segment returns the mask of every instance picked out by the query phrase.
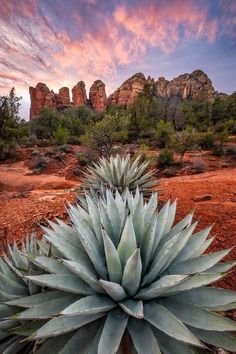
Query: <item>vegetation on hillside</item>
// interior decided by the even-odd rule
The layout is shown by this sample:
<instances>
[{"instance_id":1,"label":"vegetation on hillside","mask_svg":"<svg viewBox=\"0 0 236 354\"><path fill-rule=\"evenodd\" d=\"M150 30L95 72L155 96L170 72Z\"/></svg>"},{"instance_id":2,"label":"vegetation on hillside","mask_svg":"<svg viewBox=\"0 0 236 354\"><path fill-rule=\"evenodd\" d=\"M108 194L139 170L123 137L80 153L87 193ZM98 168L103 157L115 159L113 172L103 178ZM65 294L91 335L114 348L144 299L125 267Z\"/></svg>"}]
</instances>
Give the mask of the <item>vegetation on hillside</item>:
<instances>
[{"instance_id":1,"label":"vegetation on hillside","mask_svg":"<svg viewBox=\"0 0 236 354\"><path fill-rule=\"evenodd\" d=\"M9 156L15 146L22 144L29 146L46 146L52 144L61 145L68 144L81 144L92 149L102 155L110 155L115 144L132 143L145 144L174 151L180 152L182 158L187 150L198 148L203 149L212 149L219 155L224 153L223 145L228 140L228 134L236 134L236 92L229 96L217 97L214 102L209 102L203 95L199 98L182 101L176 97L165 99L157 98L146 90L140 95L134 103L127 108L110 106L107 113L98 114L88 107L72 108L59 112L49 108L42 109L36 118L29 122L20 119L19 114L21 97L16 97L14 87L7 96L0 96L0 159L4 159Z\"/></svg>"}]
</instances>

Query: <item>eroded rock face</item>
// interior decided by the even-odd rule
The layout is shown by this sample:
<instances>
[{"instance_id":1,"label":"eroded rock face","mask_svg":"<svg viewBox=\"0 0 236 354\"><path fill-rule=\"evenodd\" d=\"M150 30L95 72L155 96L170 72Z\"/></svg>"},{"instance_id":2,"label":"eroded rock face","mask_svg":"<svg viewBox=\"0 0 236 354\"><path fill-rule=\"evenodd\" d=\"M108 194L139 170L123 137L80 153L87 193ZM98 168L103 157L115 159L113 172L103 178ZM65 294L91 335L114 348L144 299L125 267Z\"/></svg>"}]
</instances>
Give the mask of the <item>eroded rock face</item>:
<instances>
[{"instance_id":1,"label":"eroded rock face","mask_svg":"<svg viewBox=\"0 0 236 354\"><path fill-rule=\"evenodd\" d=\"M214 97L215 91L212 85L212 82L204 72L200 70L197 70L190 74L185 74L181 75L174 79L169 81L162 77L155 82L157 95L161 97L166 97L177 96L183 99L191 98L195 98L202 94L206 95L206 97L211 101Z\"/></svg>"},{"instance_id":2,"label":"eroded rock face","mask_svg":"<svg viewBox=\"0 0 236 354\"><path fill-rule=\"evenodd\" d=\"M70 106L70 95L69 88L67 87L62 87L64 88L60 88L59 91L57 98L57 102L56 107L58 109L64 109Z\"/></svg>"},{"instance_id":3,"label":"eroded rock face","mask_svg":"<svg viewBox=\"0 0 236 354\"><path fill-rule=\"evenodd\" d=\"M29 90L31 103L30 112L30 119L34 118L40 111L43 107L47 105L49 107L53 105L52 101L53 103L52 95L48 87L43 83L38 83L35 88L30 86Z\"/></svg>"},{"instance_id":4,"label":"eroded rock face","mask_svg":"<svg viewBox=\"0 0 236 354\"><path fill-rule=\"evenodd\" d=\"M90 89L89 95L89 99L94 110L101 113L106 111L107 109L107 98L105 90L105 84L100 80L96 80L93 84Z\"/></svg>"},{"instance_id":5,"label":"eroded rock face","mask_svg":"<svg viewBox=\"0 0 236 354\"><path fill-rule=\"evenodd\" d=\"M58 110L62 110L71 106L78 107L90 104L94 110L100 113L106 112L108 105L122 105L127 107L134 102L140 93L147 89L149 94L159 97L181 100L203 96L212 101L216 97L225 95L215 91L211 81L205 73L199 69L189 74L187 73L179 76L169 81L162 77L155 81L152 77L145 78L144 74L138 73L134 75L123 83L118 89L107 98L105 88L105 84L100 80L96 80L90 89L88 102L84 81L80 81L72 88L72 102L70 102L70 95L68 87L60 88L58 95L52 91L43 83L38 83L35 88L31 86L29 90L31 100L30 119L33 119L40 111L44 107L49 107Z\"/></svg>"},{"instance_id":6,"label":"eroded rock face","mask_svg":"<svg viewBox=\"0 0 236 354\"><path fill-rule=\"evenodd\" d=\"M58 94L54 93L51 89L51 92L48 87L43 83L38 83L35 88L30 86L29 90L31 102L30 113L30 119L32 119L38 115L42 108L46 107L51 108L57 110L62 110L69 107L70 105L70 99L69 90L66 86L60 89Z\"/></svg>"},{"instance_id":7,"label":"eroded rock face","mask_svg":"<svg viewBox=\"0 0 236 354\"><path fill-rule=\"evenodd\" d=\"M109 96L108 100L108 104L111 105L122 105L127 106L134 102L135 100L138 96L143 90L145 85L148 81L142 73L137 73L123 83L114 93Z\"/></svg>"},{"instance_id":8,"label":"eroded rock face","mask_svg":"<svg viewBox=\"0 0 236 354\"><path fill-rule=\"evenodd\" d=\"M79 81L72 89L72 103L74 107L80 107L87 104L87 96L86 92L85 85L84 81Z\"/></svg>"}]
</instances>

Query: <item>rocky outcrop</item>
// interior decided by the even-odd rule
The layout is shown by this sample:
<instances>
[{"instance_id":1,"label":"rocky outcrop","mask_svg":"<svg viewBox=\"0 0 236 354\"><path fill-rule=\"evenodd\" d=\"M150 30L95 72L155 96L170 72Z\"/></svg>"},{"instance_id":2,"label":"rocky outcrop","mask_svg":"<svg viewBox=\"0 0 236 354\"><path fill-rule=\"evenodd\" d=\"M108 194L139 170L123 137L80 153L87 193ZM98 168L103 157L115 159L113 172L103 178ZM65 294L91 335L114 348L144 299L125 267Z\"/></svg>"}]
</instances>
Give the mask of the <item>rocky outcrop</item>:
<instances>
[{"instance_id":1,"label":"rocky outcrop","mask_svg":"<svg viewBox=\"0 0 236 354\"><path fill-rule=\"evenodd\" d=\"M84 81L79 81L72 89L72 103L74 107L80 107L87 104L87 96L86 92L85 85Z\"/></svg>"},{"instance_id":2,"label":"rocky outcrop","mask_svg":"<svg viewBox=\"0 0 236 354\"><path fill-rule=\"evenodd\" d=\"M55 94L56 100L56 109L62 109L62 110L70 106L70 95L69 88L65 87L61 88L60 87L58 95Z\"/></svg>"},{"instance_id":3,"label":"rocky outcrop","mask_svg":"<svg viewBox=\"0 0 236 354\"><path fill-rule=\"evenodd\" d=\"M114 93L109 96L108 100L108 104L111 105L122 105L127 106L134 102L138 96L143 90L146 83L147 85L147 80L144 75L145 74L139 73L137 73L123 83Z\"/></svg>"},{"instance_id":4,"label":"rocky outcrop","mask_svg":"<svg viewBox=\"0 0 236 354\"><path fill-rule=\"evenodd\" d=\"M157 95L161 97L166 97L177 96L182 99L195 98L201 95L205 95L210 100L214 99L215 91L211 81L208 77L204 72L200 70L196 70L190 74L184 74L177 77L170 81L169 81L162 77L155 82Z\"/></svg>"},{"instance_id":5,"label":"rocky outcrop","mask_svg":"<svg viewBox=\"0 0 236 354\"><path fill-rule=\"evenodd\" d=\"M95 80L93 84L90 89L89 95L89 99L91 103L92 107L96 112L100 112L101 113L106 111L107 109L107 98L105 90L105 84L100 80Z\"/></svg>"},{"instance_id":6,"label":"rocky outcrop","mask_svg":"<svg viewBox=\"0 0 236 354\"><path fill-rule=\"evenodd\" d=\"M43 83L38 83L35 88L30 86L29 90L31 103L30 110L30 119L32 119L38 115L42 108L46 107L51 108L57 110L62 110L69 107L70 105L70 99L69 90L66 86L60 89L58 94L54 93L51 89L51 92L48 87Z\"/></svg>"},{"instance_id":7,"label":"rocky outcrop","mask_svg":"<svg viewBox=\"0 0 236 354\"><path fill-rule=\"evenodd\" d=\"M58 110L62 110L71 106L76 107L80 107L88 104L91 107L98 113L106 112L108 105L122 105L127 107L134 102L139 95L144 91L149 95L164 98L172 98L175 100L181 100L203 96L212 101L216 97L224 97L224 94L215 91L211 81L205 73L199 69L189 74L187 73L179 76L170 81L161 76L156 82L151 77L145 78L144 74L138 73L134 75L123 83L118 89L107 98L105 88L105 84L100 80L96 80L91 87L89 93L89 99L88 101L84 81L79 82L72 88L72 102L70 102L70 95L68 87L60 88L58 95L52 91L43 83L38 83L35 88L31 86L29 90L31 102L30 115L30 119L33 119L40 111L44 107L49 107Z\"/></svg>"},{"instance_id":8,"label":"rocky outcrop","mask_svg":"<svg viewBox=\"0 0 236 354\"><path fill-rule=\"evenodd\" d=\"M34 118L40 111L45 106L53 108L54 107L53 98L54 95L44 83L38 83L35 88L30 86L29 90L31 103L30 112L30 119Z\"/></svg>"}]
</instances>

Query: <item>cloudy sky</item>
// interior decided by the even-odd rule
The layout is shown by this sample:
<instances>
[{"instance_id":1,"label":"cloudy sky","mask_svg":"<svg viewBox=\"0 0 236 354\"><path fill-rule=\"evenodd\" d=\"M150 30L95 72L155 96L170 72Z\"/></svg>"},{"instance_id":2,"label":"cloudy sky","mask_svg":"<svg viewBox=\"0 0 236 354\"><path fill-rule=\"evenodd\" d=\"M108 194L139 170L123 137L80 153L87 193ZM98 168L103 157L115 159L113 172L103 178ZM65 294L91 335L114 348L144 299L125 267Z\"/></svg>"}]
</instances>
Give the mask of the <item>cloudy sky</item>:
<instances>
[{"instance_id":1,"label":"cloudy sky","mask_svg":"<svg viewBox=\"0 0 236 354\"><path fill-rule=\"evenodd\" d=\"M199 69L204 70L212 80L216 89L228 93L233 92L236 88L236 0L93 0L0 0L0 94L6 94L13 85L16 89L17 94L23 96L23 105L20 116L28 119L29 101L28 88L40 82L46 83L49 88L57 92L60 87L67 86L71 88L80 80L85 80L87 91L95 79L102 79L106 84L107 94L110 93L126 79L138 71L156 78L163 75L169 80L183 73Z\"/></svg>"}]
</instances>

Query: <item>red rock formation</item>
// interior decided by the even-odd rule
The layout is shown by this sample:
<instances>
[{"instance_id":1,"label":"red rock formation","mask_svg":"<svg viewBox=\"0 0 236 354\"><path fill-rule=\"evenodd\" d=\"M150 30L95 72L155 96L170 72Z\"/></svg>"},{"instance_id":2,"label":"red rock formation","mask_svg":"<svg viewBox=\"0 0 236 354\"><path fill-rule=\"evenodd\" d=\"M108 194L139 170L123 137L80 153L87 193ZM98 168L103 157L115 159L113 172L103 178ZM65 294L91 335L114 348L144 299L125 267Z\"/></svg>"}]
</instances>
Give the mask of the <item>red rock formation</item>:
<instances>
[{"instance_id":1,"label":"red rock formation","mask_svg":"<svg viewBox=\"0 0 236 354\"><path fill-rule=\"evenodd\" d=\"M46 85L42 83L38 83L35 88L30 86L29 90L31 102L30 113L30 119L34 118L40 111L45 105L50 107L53 105L52 102L52 95L49 89Z\"/></svg>"},{"instance_id":2,"label":"red rock formation","mask_svg":"<svg viewBox=\"0 0 236 354\"><path fill-rule=\"evenodd\" d=\"M175 96L181 99L194 98L204 94L210 101L216 97L224 94L215 92L211 81L205 73L199 69L190 74L183 74L169 81L162 77L155 81L150 77L146 78L142 73L137 73L127 80L112 94L107 98L105 90L105 84L100 80L96 80L90 88L89 99L93 109L99 112L105 112L108 105L122 105L127 106L134 102L138 96L146 87L150 95L166 98L174 97ZM43 83L38 83L35 88L30 87L29 91L31 100L30 119L33 119L40 111L44 107L49 107L58 110L62 110L70 106L79 107L87 104L87 98L84 81L80 81L72 88L72 104L70 101L69 89L65 87L61 88L57 95L52 91Z\"/></svg>"},{"instance_id":3,"label":"red rock formation","mask_svg":"<svg viewBox=\"0 0 236 354\"><path fill-rule=\"evenodd\" d=\"M161 97L179 96L182 99L186 99L191 97L193 98L197 97L201 94L204 93L209 100L213 100L215 92L211 81L205 73L200 70L197 70L190 74L184 74L177 77L170 81L169 81L162 77L155 82L157 95Z\"/></svg>"},{"instance_id":4,"label":"red rock formation","mask_svg":"<svg viewBox=\"0 0 236 354\"><path fill-rule=\"evenodd\" d=\"M57 110L62 110L70 106L70 101L69 90L66 86L60 89L58 94L56 94L52 91L50 91L48 87L43 83L38 83L35 88L30 86L29 90L31 102L30 113L30 119L32 119L39 114L40 110L45 107L48 107Z\"/></svg>"},{"instance_id":5,"label":"red rock formation","mask_svg":"<svg viewBox=\"0 0 236 354\"><path fill-rule=\"evenodd\" d=\"M87 96L86 92L85 85L84 81L79 81L72 89L72 102L74 107L79 107L85 105L86 105L87 101Z\"/></svg>"},{"instance_id":6,"label":"red rock formation","mask_svg":"<svg viewBox=\"0 0 236 354\"><path fill-rule=\"evenodd\" d=\"M109 96L108 100L108 104L111 105L122 105L127 106L132 103L134 102L137 97L143 90L145 85L148 81L142 73L137 73L123 83L114 93Z\"/></svg>"},{"instance_id":7,"label":"red rock formation","mask_svg":"<svg viewBox=\"0 0 236 354\"><path fill-rule=\"evenodd\" d=\"M57 99L56 108L59 109L64 109L70 106L70 97L69 88L65 87L59 89L59 94L57 95Z\"/></svg>"},{"instance_id":8,"label":"red rock formation","mask_svg":"<svg viewBox=\"0 0 236 354\"><path fill-rule=\"evenodd\" d=\"M93 84L90 89L89 95L89 99L91 103L93 109L98 112L105 112L107 109L107 98L105 90L105 84L100 80L95 80Z\"/></svg>"}]
</instances>

